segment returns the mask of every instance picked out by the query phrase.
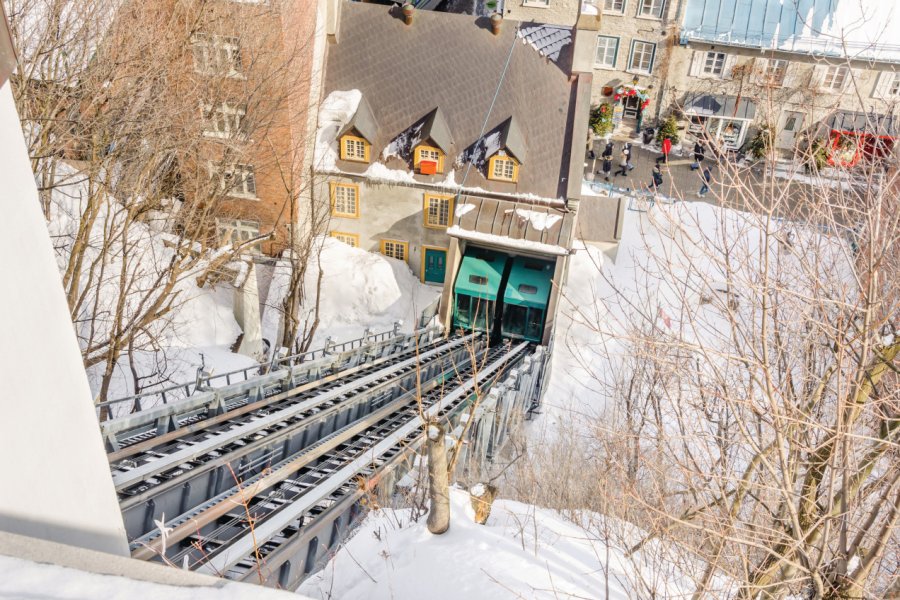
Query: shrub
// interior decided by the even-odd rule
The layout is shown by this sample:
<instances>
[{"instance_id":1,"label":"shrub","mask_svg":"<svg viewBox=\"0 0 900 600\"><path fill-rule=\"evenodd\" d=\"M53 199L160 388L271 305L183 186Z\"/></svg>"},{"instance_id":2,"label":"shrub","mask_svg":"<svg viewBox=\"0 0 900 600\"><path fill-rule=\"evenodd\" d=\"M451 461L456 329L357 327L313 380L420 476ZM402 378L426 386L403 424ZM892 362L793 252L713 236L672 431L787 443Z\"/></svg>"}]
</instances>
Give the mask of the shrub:
<instances>
[{"instance_id":1,"label":"shrub","mask_svg":"<svg viewBox=\"0 0 900 600\"><path fill-rule=\"evenodd\" d=\"M754 136L748 144L747 151L750 156L755 159L762 159L768 154L773 145L773 133L768 125L761 125Z\"/></svg>"},{"instance_id":2,"label":"shrub","mask_svg":"<svg viewBox=\"0 0 900 600\"><path fill-rule=\"evenodd\" d=\"M678 132L677 121L673 114L665 119L658 129L656 136L656 140L658 144L662 145L663 140L670 139L673 146L678 144L680 139Z\"/></svg>"},{"instance_id":3,"label":"shrub","mask_svg":"<svg viewBox=\"0 0 900 600\"><path fill-rule=\"evenodd\" d=\"M603 136L613 131L613 123L612 119L613 113L613 109L612 105L604 103L592 108L590 116L590 126L597 135Z\"/></svg>"}]
</instances>

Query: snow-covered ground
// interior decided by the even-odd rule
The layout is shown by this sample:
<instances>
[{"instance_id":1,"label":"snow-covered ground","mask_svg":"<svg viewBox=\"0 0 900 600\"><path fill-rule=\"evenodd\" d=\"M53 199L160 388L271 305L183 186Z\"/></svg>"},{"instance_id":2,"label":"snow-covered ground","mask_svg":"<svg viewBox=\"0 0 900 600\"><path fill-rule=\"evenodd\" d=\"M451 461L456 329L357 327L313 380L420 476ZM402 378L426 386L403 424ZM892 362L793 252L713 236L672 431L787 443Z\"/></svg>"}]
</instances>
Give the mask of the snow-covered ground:
<instances>
[{"instance_id":1,"label":"snow-covered ground","mask_svg":"<svg viewBox=\"0 0 900 600\"><path fill-rule=\"evenodd\" d=\"M622 547L640 533L626 525L594 515L587 515L577 524L553 511L503 499L495 501L487 525L475 525L468 493L454 488L451 492L451 526L447 533L437 536L428 533L424 517L412 522L410 510L382 510L371 513L353 538L336 555L326 568L305 582L299 592L312 598L327 600L409 600L426 597L432 600L565 599L604 598L610 600L657 597L690 597L690 581L664 562L651 561L639 552L627 559Z\"/></svg>"},{"instance_id":2,"label":"snow-covered ground","mask_svg":"<svg viewBox=\"0 0 900 600\"><path fill-rule=\"evenodd\" d=\"M418 316L440 295L441 287L423 285L405 262L355 248L329 237L322 240L321 267L323 273L319 311L320 323L313 341L312 348L322 347L329 336L338 342L361 337L367 328L374 333L390 330L396 320L403 321L403 331L410 331L417 326ZM279 263L276 268L263 316L263 338L276 340L280 316L279 307L289 282L289 269L285 263ZM318 265L310 265L305 284L310 295L315 288L319 272ZM300 320L305 321L312 311L311 300Z\"/></svg>"}]
</instances>

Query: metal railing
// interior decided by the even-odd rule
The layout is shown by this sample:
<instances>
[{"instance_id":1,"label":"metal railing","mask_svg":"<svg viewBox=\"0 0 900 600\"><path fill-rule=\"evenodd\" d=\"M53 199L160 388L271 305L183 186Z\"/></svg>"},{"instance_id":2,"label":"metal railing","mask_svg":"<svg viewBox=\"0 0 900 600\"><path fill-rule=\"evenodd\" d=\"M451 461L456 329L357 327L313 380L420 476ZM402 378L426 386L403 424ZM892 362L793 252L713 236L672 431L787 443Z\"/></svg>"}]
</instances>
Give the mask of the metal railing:
<instances>
[{"instance_id":1,"label":"metal railing","mask_svg":"<svg viewBox=\"0 0 900 600\"><path fill-rule=\"evenodd\" d=\"M325 357L329 355L344 353L367 344L380 342L400 335L401 322L395 322L392 329L378 333L372 333L367 329L362 337L343 342L334 342L331 336L327 338L324 347L315 350L279 357L274 351L272 360L243 368L219 374L206 373L201 366L194 381L176 384L163 388L144 391L134 395L105 401L96 404L97 411L110 410L123 404L130 404L132 413L148 407L184 399L196 393L243 382L263 374L283 368L288 368Z\"/></svg>"}]
</instances>

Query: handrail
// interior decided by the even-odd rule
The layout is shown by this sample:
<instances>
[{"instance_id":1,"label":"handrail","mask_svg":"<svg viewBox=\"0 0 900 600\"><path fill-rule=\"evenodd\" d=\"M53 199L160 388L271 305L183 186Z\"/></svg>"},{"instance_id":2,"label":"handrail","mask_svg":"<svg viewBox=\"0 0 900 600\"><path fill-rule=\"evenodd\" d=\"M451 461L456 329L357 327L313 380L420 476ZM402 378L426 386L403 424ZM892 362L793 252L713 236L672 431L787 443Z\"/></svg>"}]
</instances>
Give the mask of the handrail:
<instances>
[{"instance_id":1,"label":"handrail","mask_svg":"<svg viewBox=\"0 0 900 600\"><path fill-rule=\"evenodd\" d=\"M273 359L271 362L261 362L254 365L220 374L203 374L198 367L198 376L194 381L181 383L160 389L144 391L138 394L96 403L96 408L100 410L128 402L133 403L135 412L142 410L142 401L150 397L158 397L163 404L191 396L197 392L241 382L283 367L290 367L324 357L331 354L338 354L361 346L368 343L377 343L399 335L401 323L396 322L391 330L373 334L368 331L360 338L338 343L334 342L329 336L323 348Z\"/></svg>"}]
</instances>

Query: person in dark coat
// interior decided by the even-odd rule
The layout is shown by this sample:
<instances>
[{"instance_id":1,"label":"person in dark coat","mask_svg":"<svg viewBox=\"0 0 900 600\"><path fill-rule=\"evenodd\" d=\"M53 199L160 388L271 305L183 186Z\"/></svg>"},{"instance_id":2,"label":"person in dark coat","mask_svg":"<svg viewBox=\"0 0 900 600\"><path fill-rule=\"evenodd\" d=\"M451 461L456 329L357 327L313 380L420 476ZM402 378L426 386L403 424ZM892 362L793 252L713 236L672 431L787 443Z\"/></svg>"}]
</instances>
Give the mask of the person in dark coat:
<instances>
[{"instance_id":1,"label":"person in dark coat","mask_svg":"<svg viewBox=\"0 0 900 600\"><path fill-rule=\"evenodd\" d=\"M696 170L700 168L702 162L705 158L705 146L698 140L695 144L693 151L694 159L694 163L690 165L692 170Z\"/></svg>"},{"instance_id":2,"label":"person in dark coat","mask_svg":"<svg viewBox=\"0 0 900 600\"><path fill-rule=\"evenodd\" d=\"M629 159L629 154L626 148L623 149L620 155L620 168L615 173L616 176L623 175L627 175L628 170L630 166Z\"/></svg>"},{"instance_id":3,"label":"person in dark coat","mask_svg":"<svg viewBox=\"0 0 900 600\"><path fill-rule=\"evenodd\" d=\"M610 173L612 169L612 160L611 156L604 156L602 166L602 171L604 175L605 180L609 182Z\"/></svg>"},{"instance_id":4,"label":"person in dark coat","mask_svg":"<svg viewBox=\"0 0 900 600\"><path fill-rule=\"evenodd\" d=\"M712 174L711 169L708 165L703 171L702 176L702 184L698 194L700 198L703 197L709 192L712 179Z\"/></svg>"},{"instance_id":5,"label":"person in dark coat","mask_svg":"<svg viewBox=\"0 0 900 600\"><path fill-rule=\"evenodd\" d=\"M652 181L648 188L650 190L655 193L657 192L659 188L663 183L663 177L659 165L654 165L652 172Z\"/></svg>"},{"instance_id":6,"label":"person in dark coat","mask_svg":"<svg viewBox=\"0 0 900 600\"><path fill-rule=\"evenodd\" d=\"M632 152L631 142L626 142L623 147L623 151L626 156L626 161L628 170L632 170L635 168L631 162Z\"/></svg>"},{"instance_id":7,"label":"person in dark coat","mask_svg":"<svg viewBox=\"0 0 900 600\"><path fill-rule=\"evenodd\" d=\"M614 150L614 146L613 142L607 142L605 147L601 155L603 159L609 158L611 161L613 154Z\"/></svg>"}]
</instances>

